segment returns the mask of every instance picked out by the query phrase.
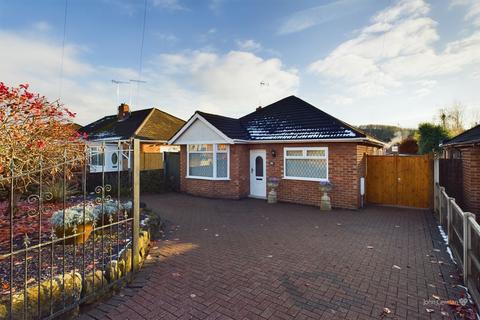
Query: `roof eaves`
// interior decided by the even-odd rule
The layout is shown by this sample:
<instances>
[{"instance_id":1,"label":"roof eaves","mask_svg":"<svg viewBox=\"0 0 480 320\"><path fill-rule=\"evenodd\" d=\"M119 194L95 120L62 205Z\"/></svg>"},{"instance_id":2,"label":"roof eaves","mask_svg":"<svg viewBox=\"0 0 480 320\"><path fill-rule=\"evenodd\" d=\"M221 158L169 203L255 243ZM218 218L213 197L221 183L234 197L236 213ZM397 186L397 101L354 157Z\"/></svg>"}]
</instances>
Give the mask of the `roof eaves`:
<instances>
[{"instance_id":1,"label":"roof eaves","mask_svg":"<svg viewBox=\"0 0 480 320\"><path fill-rule=\"evenodd\" d=\"M455 142L453 142L442 143L438 146L442 147L457 146L465 146L479 144L480 142L480 138L472 140L467 141Z\"/></svg>"},{"instance_id":2,"label":"roof eaves","mask_svg":"<svg viewBox=\"0 0 480 320\"><path fill-rule=\"evenodd\" d=\"M383 147L387 144L378 140L366 137L354 137L352 138L336 138L314 139L282 139L260 140L253 140L233 139L234 143L255 144L279 143L318 143L322 142L326 143L335 142L366 142L377 145Z\"/></svg>"}]
</instances>

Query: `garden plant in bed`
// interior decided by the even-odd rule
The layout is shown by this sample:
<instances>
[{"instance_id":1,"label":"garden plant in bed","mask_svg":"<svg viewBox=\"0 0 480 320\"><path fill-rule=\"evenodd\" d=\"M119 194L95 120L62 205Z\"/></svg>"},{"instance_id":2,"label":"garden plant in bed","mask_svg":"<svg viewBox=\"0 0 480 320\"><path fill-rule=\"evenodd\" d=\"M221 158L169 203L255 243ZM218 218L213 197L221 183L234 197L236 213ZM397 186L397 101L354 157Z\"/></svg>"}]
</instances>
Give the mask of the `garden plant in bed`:
<instances>
[{"instance_id":1,"label":"garden plant in bed","mask_svg":"<svg viewBox=\"0 0 480 320\"><path fill-rule=\"evenodd\" d=\"M132 201L121 202L114 200L97 203L94 198L84 202L72 196L67 202L68 206L63 210L63 203L45 203L41 215L41 227L39 215L33 216L28 215L35 208L26 201L19 201L13 227L14 237L14 251L42 243L54 241L41 247L29 250L26 254L14 254L13 288L10 288L10 258L0 259L1 289L0 300L7 299L11 289L14 293L24 290L24 282L29 286L35 285L38 281L38 275L39 269L41 281L49 279L54 276L73 271L87 273L93 270L103 270L107 263L118 258L118 253L127 246L131 239L132 228L131 221L126 221L132 214ZM0 221L1 228L8 231L2 234L2 242L0 242L0 255L8 254L10 250L9 220L3 217ZM0 203L0 210L5 211L6 203Z\"/></svg>"}]
</instances>

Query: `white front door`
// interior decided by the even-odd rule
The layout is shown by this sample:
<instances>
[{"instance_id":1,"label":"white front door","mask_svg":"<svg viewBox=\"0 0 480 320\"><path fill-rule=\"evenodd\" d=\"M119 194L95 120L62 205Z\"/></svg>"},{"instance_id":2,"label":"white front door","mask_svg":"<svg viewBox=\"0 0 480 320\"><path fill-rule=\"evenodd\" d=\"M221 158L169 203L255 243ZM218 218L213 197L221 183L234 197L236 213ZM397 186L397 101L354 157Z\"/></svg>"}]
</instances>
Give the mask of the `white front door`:
<instances>
[{"instance_id":1,"label":"white front door","mask_svg":"<svg viewBox=\"0 0 480 320\"><path fill-rule=\"evenodd\" d=\"M250 196L262 198L266 198L266 150L250 150Z\"/></svg>"}]
</instances>

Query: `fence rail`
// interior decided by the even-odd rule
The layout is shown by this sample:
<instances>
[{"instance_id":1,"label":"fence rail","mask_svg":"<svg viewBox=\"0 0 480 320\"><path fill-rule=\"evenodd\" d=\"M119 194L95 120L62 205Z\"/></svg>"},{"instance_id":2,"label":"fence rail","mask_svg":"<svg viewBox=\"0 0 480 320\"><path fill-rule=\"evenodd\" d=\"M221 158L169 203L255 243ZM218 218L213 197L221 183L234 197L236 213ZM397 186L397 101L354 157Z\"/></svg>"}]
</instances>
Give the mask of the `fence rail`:
<instances>
[{"instance_id":1,"label":"fence rail","mask_svg":"<svg viewBox=\"0 0 480 320\"><path fill-rule=\"evenodd\" d=\"M450 246L452 253L459 265L463 270L463 279L477 305L480 305L480 226L475 219L475 215L469 212L464 212L456 202L454 198L448 196L443 187L438 183L435 184L435 212L438 216L439 223L447 233L448 245Z\"/></svg>"},{"instance_id":2,"label":"fence rail","mask_svg":"<svg viewBox=\"0 0 480 320\"><path fill-rule=\"evenodd\" d=\"M122 174L120 166L113 181L105 181L105 164L103 164L99 183L89 187L89 167L93 155L87 147L79 158L69 159L66 152L61 160L52 166L42 167L41 159L36 169L26 172L16 171L13 160L8 176L0 177L5 194L0 201L0 319L53 319L61 316L85 302L94 300L98 295L130 278L138 267L139 234L139 173L140 161L138 140L118 142L116 151L117 157L126 152L133 156L133 165L129 170L130 179L121 179ZM20 180L30 176L32 182L20 190ZM101 145L99 153L105 152L105 145Z\"/></svg>"}]
</instances>

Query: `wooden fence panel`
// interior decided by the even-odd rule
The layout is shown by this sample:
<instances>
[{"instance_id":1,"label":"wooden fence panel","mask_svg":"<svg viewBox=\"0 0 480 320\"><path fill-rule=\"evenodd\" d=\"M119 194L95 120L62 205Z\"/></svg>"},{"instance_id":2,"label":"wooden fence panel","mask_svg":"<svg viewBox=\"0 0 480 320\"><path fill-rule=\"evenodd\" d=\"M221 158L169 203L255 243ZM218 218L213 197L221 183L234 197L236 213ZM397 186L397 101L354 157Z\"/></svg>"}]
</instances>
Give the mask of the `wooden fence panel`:
<instances>
[{"instance_id":1,"label":"wooden fence panel","mask_svg":"<svg viewBox=\"0 0 480 320\"><path fill-rule=\"evenodd\" d=\"M141 153L140 158L140 170L144 171L145 170L154 170L163 169L164 166L163 161L163 153Z\"/></svg>"},{"instance_id":2,"label":"wooden fence panel","mask_svg":"<svg viewBox=\"0 0 480 320\"><path fill-rule=\"evenodd\" d=\"M463 166L462 159L439 159L439 184L444 187L447 193L451 197L455 198L456 202L462 207L465 207L464 203L463 184Z\"/></svg>"},{"instance_id":3,"label":"wooden fence panel","mask_svg":"<svg viewBox=\"0 0 480 320\"><path fill-rule=\"evenodd\" d=\"M432 159L428 156L369 156L367 158L367 168L366 187L367 201L371 203L422 208L428 208L432 206L433 194L433 164Z\"/></svg>"},{"instance_id":4,"label":"wooden fence panel","mask_svg":"<svg viewBox=\"0 0 480 320\"><path fill-rule=\"evenodd\" d=\"M397 159L397 205L404 206L422 208L427 208L431 207L433 184L433 171L431 158L427 156L399 156Z\"/></svg>"},{"instance_id":5,"label":"wooden fence panel","mask_svg":"<svg viewBox=\"0 0 480 320\"><path fill-rule=\"evenodd\" d=\"M367 201L371 203L394 205L397 203L396 194L396 177L391 173L395 171L396 162L394 157L388 156L368 156L367 161L367 177L366 181Z\"/></svg>"}]
</instances>

